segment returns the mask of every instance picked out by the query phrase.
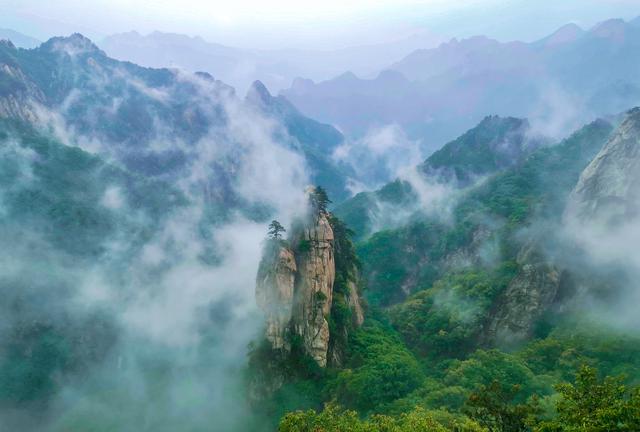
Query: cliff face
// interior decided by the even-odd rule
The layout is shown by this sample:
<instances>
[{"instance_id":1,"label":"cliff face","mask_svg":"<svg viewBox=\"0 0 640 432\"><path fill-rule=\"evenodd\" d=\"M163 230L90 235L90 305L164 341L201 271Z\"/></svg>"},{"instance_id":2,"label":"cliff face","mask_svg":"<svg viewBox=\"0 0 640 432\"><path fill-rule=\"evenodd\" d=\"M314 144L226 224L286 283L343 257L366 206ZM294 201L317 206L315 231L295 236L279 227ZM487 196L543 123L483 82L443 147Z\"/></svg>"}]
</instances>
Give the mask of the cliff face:
<instances>
[{"instance_id":1,"label":"cliff face","mask_svg":"<svg viewBox=\"0 0 640 432\"><path fill-rule=\"evenodd\" d=\"M298 256L299 268L294 303L293 323L296 334L302 337L304 346L308 353L321 367L325 367L327 363L327 354L329 343L329 325L327 319L330 314L333 294L333 287L335 278L334 239L333 231L325 214L319 214L314 222L304 229L299 244L304 245Z\"/></svg>"},{"instance_id":2,"label":"cliff face","mask_svg":"<svg viewBox=\"0 0 640 432\"><path fill-rule=\"evenodd\" d=\"M258 273L256 289L257 303L266 315L266 337L274 350L291 351L291 337L299 337L305 352L321 367L327 367L331 334L329 325L336 278L335 243L334 233L327 213L319 211L294 237L292 241L293 249L284 241L273 247L266 249ZM352 312L353 326L357 327L362 324L364 317L355 283L351 282L345 299Z\"/></svg>"},{"instance_id":3,"label":"cliff face","mask_svg":"<svg viewBox=\"0 0 640 432\"><path fill-rule=\"evenodd\" d=\"M536 322L554 303L557 297L561 282L561 271L552 264L544 259L543 255L537 252L535 244L528 244L520 251L517 260L521 267L520 271L510 283L502 297L484 332L484 339L490 344L511 344L525 340L532 335Z\"/></svg>"},{"instance_id":4,"label":"cliff face","mask_svg":"<svg viewBox=\"0 0 640 432\"><path fill-rule=\"evenodd\" d=\"M640 199L640 108L636 108L628 112L625 119L601 151L583 172L571 196L567 211L568 216L608 224L615 224L621 219L637 216Z\"/></svg>"},{"instance_id":5,"label":"cliff face","mask_svg":"<svg viewBox=\"0 0 640 432\"><path fill-rule=\"evenodd\" d=\"M282 243L276 243L269 246L271 249L267 251L259 267L256 286L256 300L259 307L266 313L266 337L274 349L290 349L289 340L287 334L292 314L294 295L295 276L297 268L293 251Z\"/></svg>"},{"instance_id":6,"label":"cliff face","mask_svg":"<svg viewBox=\"0 0 640 432\"><path fill-rule=\"evenodd\" d=\"M44 102L44 96L42 93L25 75L13 58L17 50L10 41L0 40L0 118L9 118L18 119L27 122L34 122L37 118L34 107Z\"/></svg>"}]
</instances>

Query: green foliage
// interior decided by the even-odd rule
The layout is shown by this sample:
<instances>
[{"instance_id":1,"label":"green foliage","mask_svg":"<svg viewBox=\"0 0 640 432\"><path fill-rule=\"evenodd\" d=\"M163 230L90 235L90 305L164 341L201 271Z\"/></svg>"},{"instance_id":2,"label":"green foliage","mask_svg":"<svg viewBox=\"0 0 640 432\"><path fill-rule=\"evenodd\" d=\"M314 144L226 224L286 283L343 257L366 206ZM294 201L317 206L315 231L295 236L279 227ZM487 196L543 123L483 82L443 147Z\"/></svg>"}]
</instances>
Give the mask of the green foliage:
<instances>
[{"instance_id":1,"label":"green foliage","mask_svg":"<svg viewBox=\"0 0 640 432\"><path fill-rule=\"evenodd\" d=\"M503 118L495 116L488 116L480 124L432 154L422 166L422 170L438 172L451 176L455 180L464 184L472 180L474 176L484 175L505 168L518 162L528 154L528 149L534 146L528 141L527 134L528 124L526 120L511 117Z\"/></svg>"},{"instance_id":2,"label":"green foliage","mask_svg":"<svg viewBox=\"0 0 640 432\"><path fill-rule=\"evenodd\" d=\"M487 216L500 217L513 226L523 223L537 211L539 216L557 218L562 212L567 197L582 171L600 149L612 131L612 127L607 121L597 120L581 129L557 145L542 148L536 151L521 164L494 176L478 187L472 190L456 209L456 216L458 220L468 219L472 215L483 213Z\"/></svg>"},{"instance_id":3,"label":"green foliage","mask_svg":"<svg viewBox=\"0 0 640 432\"><path fill-rule=\"evenodd\" d=\"M590 431L598 432L629 431L635 431L640 430L640 388L628 389L623 383L620 377L608 377L603 380L598 379L596 369L585 366L578 371L574 384L565 383L558 385L557 389L561 396L560 400L556 403L557 416L554 420L543 422L536 430L540 432L555 432L560 431L567 432Z\"/></svg>"},{"instance_id":4,"label":"green foliage","mask_svg":"<svg viewBox=\"0 0 640 432\"><path fill-rule=\"evenodd\" d=\"M282 233L286 232L286 229L276 220L274 220L269 224L268 229L268 234L271 239L279 240L282 236Z\"/></svg>"},{"instance_id":5,"label":"green foliage","mask_svg":"<svg viewBox=\"0 0 640 432\"><path fill-rule=\"evenodd\" d=\"M527 432L531 430L529 426L535 422L540 410L536 397L525 403L514 403L515 397L520 390L520 385L506 387L498 381L493 381L489 386L483 386L469 397L465 411L474 420L491 432Z\"/></svg>"},{"instance_id":6,"label":"green foliage","mask_svg":"<svg viewBox=\"0 0 640 432\"><path fill-rule=\"evenodd\" d=\"M372 303L386 306L404 300L407 292L428 288L447 271L447 259L457 251L480 246L473 244L475 234L483 231L489 233L488 238L498 246L496 258L500 261L515 259L519 245L513 234L528 224L535 216L558 222L566 199L582 171L602 146L612 131L612 127L607 121L599 120L588 125L557 145L540 148L514 166L496 173L480 184L465 191L454 206L451 225L417 214L403 227L380 231L357 245L358 254L363 264L363 275L368 285L368 298ZM385 189L401 190L402 182L393 182L372 196L361 195L342 204L337 210L354 227L367 226L370 212L375 211L376 202ZM450 149L445 152L434 154L431 159L439 160L449 153L458 157L464 156ZM399 208L408 207L403 198L396 198ZM396 193L400 197L411 196L411 192L404 191ZM439 164L447 165L451 162L443 159ZM388 197L383 202L390 203L392 198ZM478 253L477 249L470 249L470 253Z\"/></svg>"},{"instance_id":7,"label":"green foliage","mask_svg":"<svg viewBox=\"0 0 640 432\"><path fill-rule=\"evenodd\" d=\"M367 297L372 303L384 306L392 304L402 300L405 296L402 286L407 279L413 279L416 286L428 287L435 281L438 275L437 267L429 265L446 253L447 246L443 237L445 230L443 225L435 222L418 222L398 230L387 230L376 233L367 241L357 246L358 255L363 263L362 267L367 283Z\"/></svg>"},{"instance_id":8,"label":"green foliage","mask_svg":"<svg viewBox=\"0 0 640 432\"><path fill-rule=\"evenodd\" d=\"M482 269L472 269L448 274L430 289L419 292L400 305L390 309L390 317L395 327L409 346L421 355L433 358L454 358L463 356L474 348L484 320L495 299L506 287L517 270L517 266L510 261L490 272Z\"/></svg>"},{"instance_id":9,"label":"green foliage","mask_svg":"<svg viewBox=\"0 0 640 432\"><path fill-rule=\"evenodd\" d=\"M163 217L186 202L184 196L163 182L146 180L114 166L107 164L99 158L89 154L76 147L66 146L46 136L29 126L16 121L0 120L0 130L4 131L5 136L0 138L0 167L4 168L0 174L4 187L3 202L6 219L16 230L26 228L41 232L54 246L77 256L94 257L104 251L104 242L119 231L130 236L130 244L135 247L147 238ZM121 204L129 206L132 212L140 212L148 217L143 227L135 218L109 208L103 201L110 188L121 196Z\"/></svg>"},{"instance_id":10,"label":"green foliage","mask_svg":"<svg viewBox=\"0 0 640 432\"><path fill-rule=\"evenodd\" d=\"M348 368L339 373L329 386L329 390L341 404L366 412L405 396L420 386L424 380L424 376L420 366L416 359L402 344L398 337L387 327L377 322L367 322L362 328L357 330L350 340L348 356Z\"/></svg>"},{"instance_id":11,"label":"green foliage","mask_svg":"<svg viewBox=\"0 0 640 432\"><path fill-rule=\"evenodd\" d=\"M297 244L297 251L301 253L306 253L310 251L311 251L312 245L311 241L306 239L301 239Z\"/></svg>"},{"instance_id":12,"label":"green foliage","mask_svg":"<svg viewBox=\"0 0 640 432\"><path fill-rule=\"evenodd\" d=\"M318 213L326 213L328 204L332 202L329 198L327 193L323 187L319 186L315 186L309 196L310 203L314 211Z\"/></svg>"},{"instance_id":13,"label":"green foliage","mask_svg":"<svg viewBox=\"0 0 640 432\"><path fill-rule=\"evenodd\" d=\"M300 411L289 414L282 419L279 428L279 432L447 432L448 430L434 418L432 414L419 407L408 413L395 417L376 415L367 420L360 420L356 411L344 411L333 405L328 405L321 413L312 410L304 412ZM459 429L470 432L482 430L477 426L472 429L468 423L466 429Z\"/></svg>"},{"instance_id":14,"label":"green foliage","mask_svg":"<svg viewBox=\"0 0 640 432\"><path fill-rule=\"evenodd\" d=\"M81 318L77 321L60 320L56 324L30 321L17 323L0 345L3 354L0 360L0 406L22 407L26 404L40 404L45 403L60 390L67 376L73 372L81 373L101 359L115 343L116 337L115 329L110 321L97 314Z\"/></svg>"},{"instance_id":15,"label":"green foliage","mask_svg":"<svg viewBox=\"0 0 640 432\"><path fill-rule=\"evenodd\" d=\"M557 324L547 338L534 340L521 349L517 354L535 374L553 376L557 381L568 380L573 377L576 370L583 365L597 366L600 371L608 375L625 375L631 378L637 377L640 372L640 337L630 334L620 334L602 327L598 322L590 323L583 321L568 320Z\"/></svg>"},{"instance_id":16,"label":"green foliage","mask_svg":"<svg viewBox=\"0 0 640 432\"><path fill-rule=\"evenodd\" d=\"M358 272L360 265L352 239L353 232L342 221L332 214L328 214L328 219L334 234L334 251L335 273L331 310L329 318L330 333L329 350L333 358L342 358L347 347L349 335L354 331L353 313L350 304L350 297L354 295L360 296Z\"/></svg>"}]
</instances>

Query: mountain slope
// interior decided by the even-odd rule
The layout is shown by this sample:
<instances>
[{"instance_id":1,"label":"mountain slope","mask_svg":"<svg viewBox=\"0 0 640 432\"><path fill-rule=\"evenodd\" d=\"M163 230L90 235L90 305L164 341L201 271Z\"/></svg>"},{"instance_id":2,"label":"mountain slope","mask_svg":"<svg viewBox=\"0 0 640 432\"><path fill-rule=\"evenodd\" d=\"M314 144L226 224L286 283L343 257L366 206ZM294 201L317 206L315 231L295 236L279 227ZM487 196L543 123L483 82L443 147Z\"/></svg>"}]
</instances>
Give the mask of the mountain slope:
<instances>
[{"instance_id":1,"label":"mountain slope","mask_svg":"<svg viewBox=\"0 0 640 432\"><path fill-rule=\"evenodd\" d=\"M267 115L273 117L278 121L282 122L290 136L295 137L314 177L314 182L324 187L337 203L349 197L346 182L348 173L336 165L331 157L336 148L344 142L344 136L332 126L320 123L303 115L285 98L281 96L273 97L261 81L256 81L249 90L246 98L248 102L254 105Z\"/></svg>"},{"instance_id":2,"label":"mountain slope","mask_svg":"<svg viewBox=\"0 0 640 432\"><path fill-rule=\"evenodd\" d=\"M417 168L422 177L423 183L419 187L429 189L427 193L436 197L440 194L472 185L484 177L498 172L519 164L529 155L548 141L544 138L533 136L528 120L509 117L505 118L490 116L455 140L448 143L428 158ZM405 181L397 180L374 192L363 192L337 206L336 212L356 233L358 239L371 233L373 227L384 228L399 223L393 219L400 214L406 219L408 213L420 213L424 209L420 209L421 202L417 198L415 188ZM429 204L438 206L437 200Z\"/></svg>"},{"instance_id":3,"label":"mountain slope","mask_svg":"<svg viewBox=\"0 0 640 432\"><path fill-rule=\"evenodd\" d=\"M371 127L397 123L404 127L411 138L421 140L425 149L433 151L441 144L464 132L487 115L494 114L528 118L558 138L595 117L609 114L612 106L618 111L628 109L640 103L637 92L622 92L611 86L635 88L639 86L640 62L631 54L640 48L640 26L613 19L586 31L571 25L562 28L544 39L530 43L516 42L503 43L481 36L444 43L437 48L417 51L388 67L400 78L392 80L362 79L352 76L341 76L318 83L300 80L282 93L304 113L322 121L337 125L348 136L361 136ZM571 110L586 103L590 110Z\"/></svg>"},{"instance_id":4,"label":"mountain slope","mask_svg":"<svg viewBox=\"0 0 640 432\"><path fill-rule=\"evenodd\" d=\"M169 178L182 175L187 170L202 176L201 185L210 200L226 205L245 206L234 191L240 179L236 171L243 152L257 140L265 141L297 154L306 146L308 156L313 159L311 181L331 188L338 198L346 195L337 170L328 158L321 158L317 155L331 150L341 138L340 134L329 126L321 125L301 116L291 107L270 112L271 123L267 122L260 110L237 98L232 88L204 73L192 75L169 69L151 69L111 59L88 39L77 34L67 38L53 38L34 50L17 49L7 44L0 46L0 60L10 68L0 71L0 90L4 89L0 105L3 115L30 120L45 116L44 121L77 140L76 144L91 147L96 151L125 165L130 170L141 174ZM203 147L218 146L220 150L208 160L202 159ZM256 124L254 129L246 129L238 123L245 121ZM259 139L250 133L263 134Z\"/></svg>"},{"instance_id":5,"label":"mountain slope","mask_svg":"<svg viewBox=\"0 0 640 432\"><path fill-rule=\"evenodd\" d=\"M640 109L636 108L628 112L624 121L611 139L583 172L573 192L569 211L574 212L577 217L588 220L600 220L606 225L615 224L617 221L635 217L638 213L638 205L640 198Z\"/></svg>"},{"instance_id":6,"label":"mountain slope","mask_svg":"<svg viewBox=\"0 0 640 432\"><path fill-rule=\"evenodd\" d=\"M37 47L41 42L36 39L10 29L0 29L0 39L10 40L12 43L18 47L28 49Z\"/></svg>"},{"instance_id":7,"label":"mountain slope","mask_svg":"<svg viewBox=\"0 0 640 432\"><path fill-rule=\"evenodd\" d=\"M432 46L441 40L438 36L423 32L399 40L381 44L357 46L331 50L307 49L260 50L231 47L205 41L202 38L156 31L146 35L133 32L111 35L98 44L110 55L118 59L131 61L144 66L160 68L167 67L178 67L191 72L204 71L237 88L243 94L255 80L261 80L271 89L277 91L290 85L295 78L301 76L317 79L327 79L345 70L353 70L361 74L372 74L386 65L390 59L399 59L419 47Z\"/></svg>"},{"instance_id":8,"label":"mountain slope","mask_svg":"<svg viewBox=\"0 0 640 432\"><path fill-rule=\"evenodd\" d=\"M358 250L368 282L369 294L373 300L387 304L396 302L415 290L427 288L448 269L487 265L503 255L504 238L508 238L512 230L525 224L534 217L552 216L557 220L562 213L565 202L580 173L602 146L611 131L611 125L605 121L598 121L587 126L556 146L543 147L512 167L490 177L484 182L464 193L457 201L453 209L452 221L435 217L415 216L402 227L380 231L358 244ZM510 259L508 255L500 260Z\"/></svg>"}]
</instances>

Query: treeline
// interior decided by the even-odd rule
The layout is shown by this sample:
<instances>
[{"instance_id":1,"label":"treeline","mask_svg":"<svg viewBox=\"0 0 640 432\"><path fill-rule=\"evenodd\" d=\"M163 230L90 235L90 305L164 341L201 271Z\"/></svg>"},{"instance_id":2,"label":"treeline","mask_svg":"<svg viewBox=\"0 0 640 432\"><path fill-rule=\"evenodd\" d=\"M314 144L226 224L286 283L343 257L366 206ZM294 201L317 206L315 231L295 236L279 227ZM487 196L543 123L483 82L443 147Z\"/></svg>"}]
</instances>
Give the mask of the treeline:
<instances>
[{"instance_id":1,"label":"treeline","mask_svg":"<svg viewBox=\"0 0 640 432\"><path fill-rule=\"evenodd\" d=\"M280 421L279 432L580 432L640 431L640 386L629 387L624 384L622 377L607 377L599 380L597 369L585 365L577 372L574 382L556 385L558 396L553 417L546 419L538 399L535 395L520 403L516 402L520 390L518 385L507 387L496 381L471 394L460 415L454 416L446 412L417 407L409 412L398 415L372 415L363 420L354 410L343 410L334 404L328 404L322 412L312 410L289 413Z\"/></svg>"}]
</instances>

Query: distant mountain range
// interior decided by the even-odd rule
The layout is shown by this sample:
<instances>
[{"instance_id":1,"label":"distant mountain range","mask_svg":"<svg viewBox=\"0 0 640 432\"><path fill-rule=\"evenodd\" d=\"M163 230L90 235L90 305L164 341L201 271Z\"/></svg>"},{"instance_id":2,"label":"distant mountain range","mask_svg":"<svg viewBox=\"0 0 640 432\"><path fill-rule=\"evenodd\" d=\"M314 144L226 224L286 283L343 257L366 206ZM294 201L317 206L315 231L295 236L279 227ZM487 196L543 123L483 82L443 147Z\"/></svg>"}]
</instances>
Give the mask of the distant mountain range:
<instances>
[{"instance_id":1,"label":"distant mountain range","mask_svg":"<svg viewBox=\"0 0 640 432\"><path fill-rule=\"evenodd\" d=\"M330 80L316 83L308 79L298 79L283 94L305 113L319 120L336 125L349 136L361 135L373 126L395 123L402 125L413 139L422 139L425 148L432 151L478 122L486 115L512 115L530 118L534 127L543 128L545 133L558 136L599 115L626 110L640 102L640 58L633 53L640 52L640 18L627 23L619 18L603 22L586 31L573 24L566 25L547 37L531 43L517 42L504 43L482 36L462 40L454 39L433 49L421 49L392 64L374 79L362 79L349 71Z\"/></svg>"},{"instance_id":2,"label":"distant mountain range","mask_svg":"<svg viewBox=\"0 0 640 432\"><path fill-rule=\"evenodd\" d=\"M41 42L34 38L23 34L13 30L9 29L0 28L0 40L11 40L14 45L20 48L24 48L28 49L37 47Z\"/></svg>"},{"instance_id":3,"label":"distant mountain range","mask_svg":"<svg viewBox=\"0 0 640 432\"><path fill-rule=\"evenodd\" d=\"M231 47L209 42L200 37L191 37L180 34L156 32L145 35L134 32L116 34L108 37L97 44L112 57L150 67L178 67L190 71L205 71L236 88L243 94L254 80L261 80L269 88L276 91L289 87L293 80L300 75L318 80L328 79L347 69L352 70L363 76L373 75L379 70L387 66L390 61L399 60L416 49L428 46L434 46L442 40L431 34L419 34L392 42L372 45L366 45L333 50L304 50L300 49L256 50Z\"/></svg>"}]
</instances>

